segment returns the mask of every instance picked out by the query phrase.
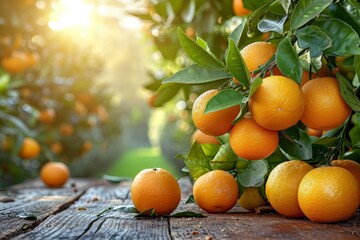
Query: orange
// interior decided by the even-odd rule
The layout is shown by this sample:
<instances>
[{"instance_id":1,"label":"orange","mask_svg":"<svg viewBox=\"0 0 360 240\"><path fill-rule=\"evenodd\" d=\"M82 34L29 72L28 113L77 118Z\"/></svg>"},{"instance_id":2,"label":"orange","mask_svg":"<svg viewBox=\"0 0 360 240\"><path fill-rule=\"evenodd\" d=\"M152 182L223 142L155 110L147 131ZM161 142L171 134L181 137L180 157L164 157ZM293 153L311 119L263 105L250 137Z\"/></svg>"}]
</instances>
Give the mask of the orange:
<instances>
[{"instance_id":1,"label":"orange","mask_svg":"<svg viewBox=\"0 0 360 240\"><path fill-rule=\"evenodd\" d=\"M283 215L287 217L300 217L305 216L300 208L298 201L298 188L300 183L302 179L307 173L313 169L313 167L307 163L299 160L293 160L291 161L286 161L276 166L270 173L267 180L265 188L266 195L271 206L278 212Z\"/></svg>"},{"instance_id":2,"label":"orange","mask_svg":"<svg viewBox=\"0 0 360 240\"><path fill-rule=\"evenodd\" d=\"M322 78L317 78L310 81L305 84L302 88L305 98L305 108L301 121L308 127L314 129L323 131L333 129L341 126L351 113L351 109L346 103L342 97L340 91L337 79L329 77Z\"/></svg>"},{"instance_id":3,"label":"orange","mask_svg":"<svg viewBox=\"0 0 360 240\"><path fill-rule=\"evenodd\" d=\"M74 127L71 124L67 123L62 123L60 126L60 132L62 136L70 136L72 135L74 131Z\"/></svg>"},{"instance_id":4,"label":"orange","mask_svg":"<svg viewBox=\"0 0 360 240\"><path fill-rule=\"evenodd\" d=\"M152 108L156 107L155 104L156 98L157 98L156 94L151 95L149 98L148 96L147 102L148 106Z\"/></svg>"},{"instance_id":5,"label":"orange","mask_svg":"<svg viewBox=\"0 0 360 240\"><path fill-rule=\"evenodd\" d=\"M49 124L53 122L54 122L56 113L55 113L54 109L50 108L46 108L46 109L41 110L39 116L39 120L40 122Z\"/></svg>"},{"instance_id":6,"label":"orange","mask_svg":"<svg viewBox=\"0 0 360 240\"><path fill-rule=\"evenodd\" d=\"M238 197L238 186L236 182L234 177L229 173L225 171L221 170L213 170L199 177L195 182L193 188L193 195L196 202L199 207L205 211L211 213L222 213L226 212L232 208L236 204Z\"/></svg>"},{"instance_id":7,"label":"orange","mask_svg":"<svg viewBox=\"0 0 360 240\"><path fill-rule=\"evenodd\" d=\"M24 72L27 68L28 67L27 60L27 54L21 51L13 51L11 55L3 58L2 61L2 65L5 70L11 73L19 73Z\"/></svg>"},{"instance_id":8,"label":"orange","mask_svg":"<svg viewBox=\"0 0 360 240\"><path fill-rule=\"evenodd\" d=\"M217 136L223 135L229 131L233 127L232 122L237 116L240 111L240 107L238 105L217 111L205 114L204 111L209 100L216 95L220 91L213 89L205 92L198 97L195 101L193 105L192 112L192 117L195 125L199 130L208 135Z\"/></svg>"},{"instance_id":9,"label":"orange","mask_svg":"<svg viewBox=\"0 0 360 240\"><path fill-rule=\"evenodd\" d=\"M259 160L267 157L273 153L276 149L279 141L278 132L266 129L262 127L255 122L253 118L243 118L237 122L237 123L233 128L230 133L230 137L229 141L230 145L233 150L239 157L244 158L250 160Z\"/></svg>"},{"instance_id":10,"label":"orange","mask_svg":"<svg viewBox=\"0 0 360 240\"><path fill-rule=\"evenodd\" d=\"M64 185L70 177L70 173L68 168L64 163L58 162L48 162L41 168L40 173L40 177L41 179L47 186L52 187L60 187Z\"/></svg>"},{"instance_id":11,"label":"orange","mask_svg":"<svg viewBox=\"0 0 360 240\"><path fill-rule=\"evenodd\" d=\"M250 10L249 10L244 7L243 0L233 0L233 10L235 14L235 15L240 16L245 16L249 14L250 12Z\"/></svg>"},{"instance_id":12,"label":"orange","mask_svg":"<svg viewBox=\"0 0 360 240\"><path fill-rule=\"evenodd\" d=\"M25 138L24 138L22 146L19 153L19 156L24 159L30 159L38 156L41 150L41 148L38 142L32 138L28 137L27 137Z\"/></svg>"},{"instance_id":13,"label":"orange","mask_svg":"<svg viewBox=\"0 0 360 240\"><path fill-rule=\"evenodd\" d=\"M249 210L253 210L258 207L266 205L266 203L259 193L258 188L254 187L247 187L241 195L238 201L239 205L243 208Z\"/></svg>"},{"instance_id":14,"label":"orange","mask_svg":"<svg viewBox=\"0 0 360 240\"><path fill-rule=\"evenodd\" d=\"M352 174L353 174L356 179L357 179L359 187L360 189L360 165L359 163L352 160L332 160L331 163L332 167L333 166L341 167L347 170ZM360 196L359 198L359 206L360 204ZM359 188L359 192L360 194L360 190Z\"/></svg>"},{"instance_id":15,"label":"orange","mask_svg":"<svg viewBox=\"0 0 360 240\"><path fill-rule=\"evenodd\" d=\"M153 168L151 169L145 169L139 172L135 177L131 185L131 198L133 202L136 209L141 212L151 209L155 209L156 213L162 215L169 214L175 210L179 203L181 198L181 193L179 185L175 178L167 171L163 169L159 168Z\"/></svg>"},{"instance_id":16,"label":"orange","mask_svg":"<svg viewBox=\"0 0 360 240\"><path fill-rule=\"evenodd\" d=\"M101 122L106 122L109 118L109 116L107 110L103 105L99 105L96 109L96 113L98 117Z\"/></svg>"},{"instance_id":17,"label":"orange","mask_svg":"<svg viewBox=\"0 0 360 240\"><path fill-rule=\"evenodd\" d=\"M308 127L306 129L306 133L310 136L321 137L323 133L324 132L320 130L316 130Z\"/></svg>"},{"instance_id":18,"label":"orange","mask_svg":"<svg viewBox=\"0 0 360 240\"><path fill-rule=\"evenodd\" d=\"M83 145L80 151L80 155L82 155L88 152L92 149L93 145L91 141L87 140L86 140Z\"/></svg>"},{"instance_id":19,"label":"orange","mask_svg":"<svg viewBox=\"0 0 360 240\"><path fill-rule=\"evenodd\" d=\"M259 68L259 66L263 65L269 61L272 58L276 51L276 46L270 43L260 41L262 42L254 42L250 44L243 48L240 52L249 71L249 72L253 72Z\"/></svg>"},{"instance_id":20,"label":"orange","mask_svg":"<svg viewBox=\"0 0 360 240\"><path fill-rule=\"evenodd\" d=\"M305 175L300 183L298 191L298 199L300 207L306 217L313 221L317 222L326 223L343 221L349 219L354 214L358 207L359 203L359 187L356 178L346 169L339 167L328 166L326 167L319 167L309 172Z\"/></svg>"},{"instance_id":21,"label":"orange","mask_svg":"<svg viewBox=\"0 0 360 240\"><path fill-rule=\"evenodd\" d=\"M270 76L263 79L263 83L259 87L250 100L249 105L252 116L257 123L263 127L272 130L284 130L296 124L302 116L305 106L305 99L300 87L298 84L289 78L282 76Z\"/></svg>"},{"instance_id":22,"label":"orange","mask_svg":"<svg viewBox=\"0 0 360 240\"><path fill-rule=\"evenodd\" d=\"M63 151L63 147L62 143L58 142L53 142L55 143L52 143L50 147L51 151L55 154L58 154L62 152Z\"/></svg>"},{"instance_id":23,"label":"orange","mask_svg":"<svg viewBox=\"0 0 360 240\"><path fill-rule=\"evenodd\" d=\"M196 129L192 135L191 139L191 143L192 142L196 141L197 143L202 144L219 144L219 142L215 136L213 136L205 134L198 129L197 130Z\"/></svg>"}]
</instances>

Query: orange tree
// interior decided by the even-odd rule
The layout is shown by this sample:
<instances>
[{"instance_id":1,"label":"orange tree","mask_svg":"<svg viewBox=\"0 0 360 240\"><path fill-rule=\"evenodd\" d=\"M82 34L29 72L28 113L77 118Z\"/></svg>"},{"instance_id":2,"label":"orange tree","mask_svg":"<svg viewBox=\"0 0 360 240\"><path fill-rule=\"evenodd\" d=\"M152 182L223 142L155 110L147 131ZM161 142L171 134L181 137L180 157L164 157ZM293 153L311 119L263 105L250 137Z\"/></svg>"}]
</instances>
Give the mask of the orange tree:
<instances>
[{"instance_id":1,"label":"orange tree","mask_svg":"<svg viewBox=\"0 0 360 240\"><path fill-rule=\"evenodd\" d=\"M219 58L223 58L224 51L227 46L227 37L231 30L235 26L246 19L242 17L234 17L234 13L231 0L220 1L216 0L184 1L168 0L170 1L146 1L147 13L131 13L143 20L147 38L153 43L155 60L149 70L149 75L150 81L145 87L150 93L149 106L157 108L162 106L167 115L167 119L158 130L157 136L162 152L166 158L172 160L175 153L187 151L190 144L190 137L195 129L190 117L191 109L196 96L209 89L216 87L218 83L186 85L186 87L180 86L183 84L160 84L164 79L190 64L190 60L182 49L177 36L177 26L181 27L192 39L197 34L201 35L205 40L215 47L212 52ZM252 39L261 39L262 33L256 30ZM181 161L175 161L179 166L179 170L184 165ZM243 42L249 42L246 37Z\"/></svg>"},{"instance_id":2,"label":"orange tree","mask_svg":"<svg viewBox=\"0 0 360 240\"><path fill-rule=\"evenodd\" d=\"M236 175L240 187L258 187L263 189L267 175L276 165L287 160L298 159L303 160L315 166L328 164L334 159L351 159L360 161L360 103L359 99L360 53L360 18L359 3L351 0L343 0L335 2L328 0L317 1L309 0L267 0L257 1L243 0L244 7L252 12L226 36L227 41L226 45L219 45L207 39L208 34L189 34L182 25L177 28L178 37L183 50L192 62L163 81L156 94L172 91L172 95L180 90L187 93L200 86L200 94L207 88L218 89L219 93L209 100L204 111L205 115L239 105L241 110L237 117L233 119L234 130L243 119L253 118L257 129L266 129L275 132L279 137L278 143L270 155L251 161L234 152L239 140L234 140L235 144L231 143L233 131L218 137L222 144L203 144L193 143L188 153L181 155L185 162L187 170L194 180L206 173L215 169L221 169L229 171ZM249 61L255 61L260 58L266 59L267 49L263 48L254 49L248 58L242 49L250 43L259 41L259 31L267 37L266 41L275 46L275 50L265 62L255 64L255 69L251 67ZM334 119L336 123L318 129L324 131L321 137L313 137L308 134L308 122L328 122ZM257 153L257 149L267 148L269 143L258 138L244 150ZM303 117L304 112L317 107L319 112L311 113L309 117ZM220 4L226 9L229 2L210 1ZM221 124L221 120L213 125ZM191 94L184 94L185 98ZM244 139L244 144L249 143Z\"/></svg>"},{"instance_id":3,"label":"orange tree","mask_svg":"<svg viewBox=\"0 0 360 240\"><path fill-rule=\"evenodd\" d=\"M84 166L94 166L79 173L76 168L72 171L82 175L92 175L100 170L100 166L105 167L118 156L118 141L120 131L119 122L119 110L110 104L113 93L107 85L98 85L96 75L101 72L103 60L94 55L91 50L80 43L74 38L69 38L61 32L52 31L48 26L49 16L52 11L51 5L57 1L38 1L17 0L2 2L0 10L0 148L0 187L19 182L29 177L37 176L41 166L49 161L61 161L70 166L80 160ZM97 165L91 162L97 160Z\"/></svg>"}]
</instances>

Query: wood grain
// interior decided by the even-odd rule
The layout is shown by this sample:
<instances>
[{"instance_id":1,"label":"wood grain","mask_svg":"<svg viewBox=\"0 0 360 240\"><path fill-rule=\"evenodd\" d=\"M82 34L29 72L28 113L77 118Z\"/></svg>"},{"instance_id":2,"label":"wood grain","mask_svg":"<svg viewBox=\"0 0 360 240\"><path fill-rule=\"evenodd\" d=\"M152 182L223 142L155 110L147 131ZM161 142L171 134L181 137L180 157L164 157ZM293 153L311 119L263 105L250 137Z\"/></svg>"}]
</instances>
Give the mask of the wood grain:
<instances>
[{"instance_id":1,"label":"wood grain","mask_svg":"<svg viewBox=\"0 0 360 240\"><path fill-rule=\"evenodd\" d=\"M208 218L163 218L141 219L135 218L136 213L130 212L126 213L115 209L99 214L110 207L119 207L132 206L130 194L130 182L124 182L117 184L111 184L101 180L94 181L84 180L76 181L76 186L67 185L63 188L55 189L46 188L38 181L17 186L6 192L1 192L0 196L15 198L14 202L0 203L0 239L7 239L140 239L273 239L360 239L360 212L357 212L349 221L332 224L322 224L314 223L306 219L289 219L275 213L258 214L244 210L237 205L229 212L225 214L209 214L204 212L194 203L189 204L185 203L192 191L192 183L186 178L180 180L182 192L182 198L180 204L175 212L190 211L204 214ZM23 209L30 210L38 216L38 220L34 221L21 219L17 216ZM29 225L27 230L21 230L25 223Z\"/></svg>"},{"instance_id":2,"label":"wood grain","mask_svg":"<svg viewBox=\"0 0 360 240\"><path fill-rule=\"evenodd\" d=\"M0 239L5 239L34 228L50 215L61 211L71 205L76 199L80 197L89 186L91 181L87 180L79 180L75 181L71 180L62 188L46 188L41 181L37 180L30 183L25 183L22 185L15 186L6 192L2 191L0 195L10 197L15 200L11 202L0 202ZM32 213L37 216L37 220L25 220L17 216L24 211Z\"/></svg>"}]
</instances>

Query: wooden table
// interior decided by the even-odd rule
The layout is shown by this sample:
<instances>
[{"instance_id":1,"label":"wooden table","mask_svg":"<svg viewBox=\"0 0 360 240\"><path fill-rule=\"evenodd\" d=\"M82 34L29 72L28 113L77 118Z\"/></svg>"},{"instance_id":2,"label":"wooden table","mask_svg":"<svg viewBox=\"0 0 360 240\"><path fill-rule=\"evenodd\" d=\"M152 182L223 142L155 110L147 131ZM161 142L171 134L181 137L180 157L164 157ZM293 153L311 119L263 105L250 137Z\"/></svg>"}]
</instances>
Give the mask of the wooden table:
<instances>
[{"instance_id":1,"label":"wooden table","mask_svg":"<svg viewBox=\"0 0 360 240\"><path fill-rule=\"evenodd\" d=\"M102 214L99 218L98 214L110 206L124 206L132 204L129 195L130 182L124 182L112 184L102 180L72 179L62 188L51 189L46 187L38 180L31 181L11 188L7 191L0 192L0 239L150 239L298 239L360 239L360 214L359 210L349 221L333 224L318 224L305 219L291 219L285 218L275 213L269 213L259 214L248 212L238 207L225 214L209 214L201 211L196 204L185 204L186 199L191 193L191 183L186 179L180 180L182 191L182 200L176 212L191 211L205 214L207 218L149 218L141 219L135 218L136 213L126 213L118 211L110 211ZM35 214L36 219L24 219L18 216L26 212Z\"/></svg>"}]
</instances>

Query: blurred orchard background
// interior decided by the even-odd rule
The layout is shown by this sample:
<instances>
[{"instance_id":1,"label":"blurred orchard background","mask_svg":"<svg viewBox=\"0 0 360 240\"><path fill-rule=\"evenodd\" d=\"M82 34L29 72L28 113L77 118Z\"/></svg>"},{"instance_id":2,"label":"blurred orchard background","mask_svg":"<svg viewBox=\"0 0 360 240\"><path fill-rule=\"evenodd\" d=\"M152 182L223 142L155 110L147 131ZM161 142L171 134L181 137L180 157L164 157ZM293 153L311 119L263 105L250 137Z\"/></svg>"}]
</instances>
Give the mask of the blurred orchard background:
<instances>
[{"instance_id":1,"label":"blurred orchard background","mask_svg":"<svg viewBox=\"0 0 360 240\"><path fill-rule=\"evenodd\" d=\"M179 92L179 86L156 92L162 80L188 64L188 60L182 51L176 33L177 25L194 37L195 31L216 46L220 53L225 49L228 34L243 18L233 16L232 1L126 0L3 0L0 4L0 189L37 176L41 166L50 161L60 161L70 166L72 177L98 177L104 174L133 177L137 172L146 167L164 167L179 176L183 161L174 157L179 153L187 151L194 128L189 116L189 109L198 93L205 91L201 85ZM187 95L188 101L181 100L183 95Z\"/></svg>"},{"instance_id":2,"label":"blurred orchard background","mask_svg":"<svg viewBox=\"0 0 360 240\"><path fill-rule=\"evenodd\" d=\"M233 8L233 0L25 0L2 0L0 6L0 189L38 176L41 166L50 161L58 161L69 165L72 177L100 177L104 175L131 177L144 168L153 167L164 167L178 177L184 164L179 153L187 153L191 144L191 136L195 129L190 116L192 104L199 94L218 85L182 85L176 84L160 87L161 81L189 65L190 61L181 48L177 33L177 26L193 39L197 34L208 43L218 59L223 59L229 33L245 20L248 12L241 12L242 8ZM239 48L258 40L264 40L268 37L257 31L247 35L245 29ZM247 1L246 8L253 10L263 5L266 0ZM355 0L340 1L348 6L359 5Z\"/></svg>"}]
</instances>

